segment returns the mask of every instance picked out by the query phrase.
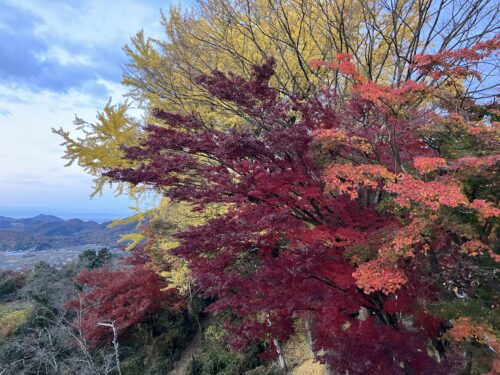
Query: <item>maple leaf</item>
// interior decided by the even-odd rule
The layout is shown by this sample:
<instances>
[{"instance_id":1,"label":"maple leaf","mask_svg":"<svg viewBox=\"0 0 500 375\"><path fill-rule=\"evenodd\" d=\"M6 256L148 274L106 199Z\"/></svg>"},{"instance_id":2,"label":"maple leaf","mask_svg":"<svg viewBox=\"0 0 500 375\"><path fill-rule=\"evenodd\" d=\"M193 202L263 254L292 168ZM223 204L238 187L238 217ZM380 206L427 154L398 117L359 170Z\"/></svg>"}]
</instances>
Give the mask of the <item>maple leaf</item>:
<instances>
[{"instance_id":1,"label":"maple leaf","mask_svg":"<svg viewBox=\"0 0 500 375\"><path fill-rule=\"evenodd\" d=\"M414 166L420 174L425 174L447 166L446 160L442 158L432 157L416 157L413 161Z\"/></svg>"},{"instance_id":2,"label":"maple leaf","mask_svg":"<svg viewBox=\"0 0 500 375\"><path fill-rule=\"evenodd\" d=\"M476 210L480 213L483 218L487 219L500 216L500 209L495 207L491 203L481 199L475 199L470 205L470 207Z\"/></svg>"},{"instance_id":3,"label":"maple leaf","mask_svg":"<svg viewBox=\"0 0 500 375\"><path fill-rule=\"evenodd\" d=\"M385 294L391 294L395 292L407 283L407 278L402 270L398 269L395 265L381 259L378 259L361 264L353 274L353 276L356 280L356 285L367 293L381 292Z\"/></svg>"},{"instance_id":4,"label":"maple leaf","mask_svg":"<svg viewBox=\"0 0 500 375\"><path fill-rule=\"evenodd\" d=\"M389 183L385 186L385 190L396 195L395 202L404 207L410 207L411 202L419 203L433 210L437 210L442 206L457 207L460 205L468 205L467 199L458 186L446 184L436 181L426 182L416 179L409 175L403 175L397 183Z\"/></svg>"},{"instance_id":5,"label":"maple leaf","mask_svg":"<svg viewBox=\"0 0 500 375\"><path fill-rule=\"evenodd\" d=\"M460 246L460 247L462 251L470 256L477 256L489 250L489 247L485 244L479 240L469 240Z\"/></svg>"},{"instance_id":6,"label":"maple leaf","mask_svg":"<svg viewBox=\"0 0 500 375\"><path fill-rule=\"evenodd\" d=\"M333 163L326 168L324 175L324 180L329 188L341 194L347 194L350 198L354 199L358 197L358 189L363 186L375 189L381 186L383 181L390 181L395 179L395 175L389 172L384 166L369 164L353 165Z\"/></svg>"},{"instance_id":7,"label":"maple leaf","mask_svg":"<svg viewBox=\"0 0 500 375\"><path fill-rule=\"evenodd\" d=\"M97 322L114 321L120 335L135 324L145 321L151 321L154 316L162 311L167 305L173 312L183 306L183 302L176 289L166 289L166 283L159 275L147 266L147 257L138 253L124 259L125 268L113 270L106 266L102 268L91 270L84 270L75 277L75 282L86 289L78 297L67 302L68 307L81 313L81 327L87 339L97 346L110 336L111 332L106 327L98 326Z\"/></svg>"}]
</instances>

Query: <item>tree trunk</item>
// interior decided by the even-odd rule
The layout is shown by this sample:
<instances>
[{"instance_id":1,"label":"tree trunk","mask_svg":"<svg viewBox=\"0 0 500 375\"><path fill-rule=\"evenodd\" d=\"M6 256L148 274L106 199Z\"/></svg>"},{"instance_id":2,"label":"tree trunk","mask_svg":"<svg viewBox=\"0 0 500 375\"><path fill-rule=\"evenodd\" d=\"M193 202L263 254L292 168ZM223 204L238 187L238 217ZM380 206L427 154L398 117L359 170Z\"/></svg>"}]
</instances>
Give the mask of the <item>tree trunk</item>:
<instances>
[{"instance_id":1,"label":"tree trunk","mask_svg":"<svg viewBox=\"0 0 500 375\"><path fill-rule=\"evenodd\" d=\"M313 347L312 330L311 332L312 326L312 321L310 317L307 317L304 321L304 327L306 343L307 343L308 347L313 358L314 358L315 354L314 353Z\"/></svg>"},{"instance_id":2,"label":"tree trunk","mask_svg":"<svg viewBox=\"0 0 500 375\"><path fill-rule=\"evenodd\" d=\"M324 374L327 375L333 375L335 374L333 370L329 364L327 363L325 363L324 366ZM326 352L327 354L331 354L332 352L331 350L327 350Z\"/></svg>"},{"instance_id":3,"label":"tree trunk","mask_svg":"<svg viewBox=\"0 0 500 375\"><path fill-rule=\"evenodd\" d=\"M287 367L284 355L282 350L281 345L278 340L279 339L273 339L273 342L275 346L277 354L278 354L278 363L280 368L284 375L285 374L288 372Z\"/></svg>"},{"instance_id":4,"label":"tree trunk","mask_svg":"<svg viewBox=\"0 0 500 375\"><path fill-rule=\"evenodd\" d=\"M114 321L109 322L111 323L102 322L98 322L97 325L100 326L105 326L111 328L113 332L113 340L112 342L114 347L115 353L115 357L117 370L119 375L122 375L121 363L120 362L119 355L119 351L118 334Z\"/></svg>"}]
</instances>

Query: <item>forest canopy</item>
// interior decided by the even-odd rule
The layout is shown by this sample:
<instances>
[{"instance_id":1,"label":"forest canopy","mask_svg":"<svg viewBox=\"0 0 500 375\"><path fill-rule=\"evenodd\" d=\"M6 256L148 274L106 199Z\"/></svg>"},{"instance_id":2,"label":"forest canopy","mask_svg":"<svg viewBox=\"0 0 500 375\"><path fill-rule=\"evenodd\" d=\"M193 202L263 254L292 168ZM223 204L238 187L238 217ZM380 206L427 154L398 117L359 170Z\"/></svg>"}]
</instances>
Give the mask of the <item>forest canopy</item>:
<instances>
[{"instance_id":1,"label":"forest canopy","mask_svg":"<svg viewBox=\"0 0 500 375\"><path fill-rule=\"evenodd\" d=\"M189 309L201 300L207 305L205 312L218 319L233 350L246 352L257 345L262 363L276 359L282 372L290 370L283 347L300 334L325 373L435 374L496 373L500 371L498 324L499 200L499 111L497 95L500 36L498 28L498 4L494 1L425 0L421 1L259 1L201 0L189 13L175 7L162 13L165 40L153 40L139 32L124 49L129 59L122 82L129 87L129 103L107 105L94 124L76 120L86 136L75 139L69 132L59 129L69 163L76 162L96 178L96 191L109 182L132 194L151 190L165 198L160 205L148 213L141 237L149 269L154 269L165 281L177 306L182 295ZM142 106L146 114L142 122L127 115L130 102ZM79 278L91 286L93 272Z\"/></svg>"}]
</instances>

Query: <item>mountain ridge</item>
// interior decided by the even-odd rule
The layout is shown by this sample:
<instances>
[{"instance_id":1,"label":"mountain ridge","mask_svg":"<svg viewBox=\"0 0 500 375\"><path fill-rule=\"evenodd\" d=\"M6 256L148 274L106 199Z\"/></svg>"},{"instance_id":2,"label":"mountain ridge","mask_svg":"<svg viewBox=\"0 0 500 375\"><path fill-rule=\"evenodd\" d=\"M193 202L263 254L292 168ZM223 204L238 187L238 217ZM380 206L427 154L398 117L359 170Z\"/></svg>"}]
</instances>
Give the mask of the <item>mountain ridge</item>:
<instances>
[{"instance_id":1,"label":"mountain ridge","mask_svg":"<svg viewBox=\"0 0 500 375\"><path fill-rule=\"evenodd\" d=\"M48 215L40 214L33 217L23 218L13 218L4 216L0 216L0 251L21 251L55 249L69 246L93 244L99 244L105 246L116 246L119 239L122 234L133 232L136 230L136 223L131 223L111 228L107 226L112 222L97 223L91 220L86 221L76 218L65 220L53 215Z\"/></svg>"}]
</instances>

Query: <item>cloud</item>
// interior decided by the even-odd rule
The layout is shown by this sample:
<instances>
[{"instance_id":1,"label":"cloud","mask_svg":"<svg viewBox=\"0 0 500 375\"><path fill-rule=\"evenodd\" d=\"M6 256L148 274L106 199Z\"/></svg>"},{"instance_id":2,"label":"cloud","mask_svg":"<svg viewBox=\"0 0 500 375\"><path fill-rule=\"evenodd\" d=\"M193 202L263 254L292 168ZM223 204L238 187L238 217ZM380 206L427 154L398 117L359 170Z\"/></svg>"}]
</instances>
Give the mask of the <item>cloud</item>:
<instances>
[{"instance_id":1,"label":"cloud","mask_svg":"<svg viewBox=\"0 0 500 375\"><path fill-rule=\"evenodd\" d=\"M0 35L0 72L4 80L11 84L27 86L40 89L49 89L55 91L65 91L71 87L80 84L84 81L94 78L95 73L88 69L82 69L80 64L63 65L42 55L49 49L48 43L36 35L35 28L38 23L43 22L40 18L26 11L11 6L5 3L0 3L0 27L2 31Z\"/></svg>"},{"instance_id":2,"label":"cloud","mask_svg":"<svg viewBox=\"0 0 500 375\"><path fill-rule=\"evenodd\" d=\"M27 104L30 102L24 98L12 93L12 92L11 88L8 88L4 87L5 91L6 92L2 92L2 90L0 87L0 102L11 104ZM2 84L0 81L0 86L2 86Z\"/></svg>"},{"instance_id":3,"label":"cloud","mask_svg":"<svg viewBox=\"0 0 500 375\"><path fill-rule=\"evenodd\" d=\"M80 211L87 206L95 211L125 212L130 202L125 198L112 201L112 194L103 199L98 197L89 202L89 196L92 192L92 178L76 165L67 168L63 165L67 162L61 159L64 149L60 146L61 138L51 132L51 127L63 127L75 134L75 129L72 123L76 114L89 121L95 121L96 112L106 104L107 98L99 99L90 94L71 89L66 93L56 93L45 90L37 92L32 92L26 89L11 89L0 84L0 108L7 108L11 113L6 117L0 117L0 216L2 212L2 207L39 207L37 213L44 212L40 207L46 207L53 209L76 210ZM118 84L102 80L102 85L117 98L121 96L123 88ZM12 98L23 98L18 101Z\"/></svg>"},{"instance_id":4,"label":"cloud","mask_svg":"<svg viewBox=\"0 0 500 375\"><path fill-rule=\"evenodd\" d=\"M26 0L22 2L4 1L0 4L0 83L37 91L46 90L58 93L64 93L74 89L101 97L108 95L108 91L104 81L119 83L121 79L122 68L126 60L121 47L127 43L130 37L144 25L148 26L152 34L161 34L159 13L160 5L168 6L168 2L152 1L148 4L130 0L112 2L95 0L83 1L59 1L43 2Z\"/></svg>"},{"instance_id":5,"label":"cloud","mask_svg":"<svg viewBox=\"0 0 500 375\"><path fill-rule=\"evenodd\" d=\"M6 109L0 108L0 117L6 117L10 115L11 113L10 111Z\"/></svg>"},{"instance_id":6,"label":"cloud","mask_svg":"<svg viewBox=\"0 0 500 375\"><path fill-rule=\"evenodd\" d=\"M121 84L121 68L126 60L121 47L128 42L129 38L142 28L148 36L163 38L159 11L160 7L168 8L169 0L53 0L49 1L29 0L0 0L0 216L3 208L10 207L11 211L24 207L28 211L37 206L36 213L64 210L121 212L128 212L129 201L125 196L115 200L111 193L90 201L88 197L92 191L92 180L77 165L65 169L60 138L51 133L51 127L63 127L74 134L73 122L75 114L91 122L95 119L96 111L101 110L111 95L116 103L127 90Z\"/></svg>"}]
</instances>

